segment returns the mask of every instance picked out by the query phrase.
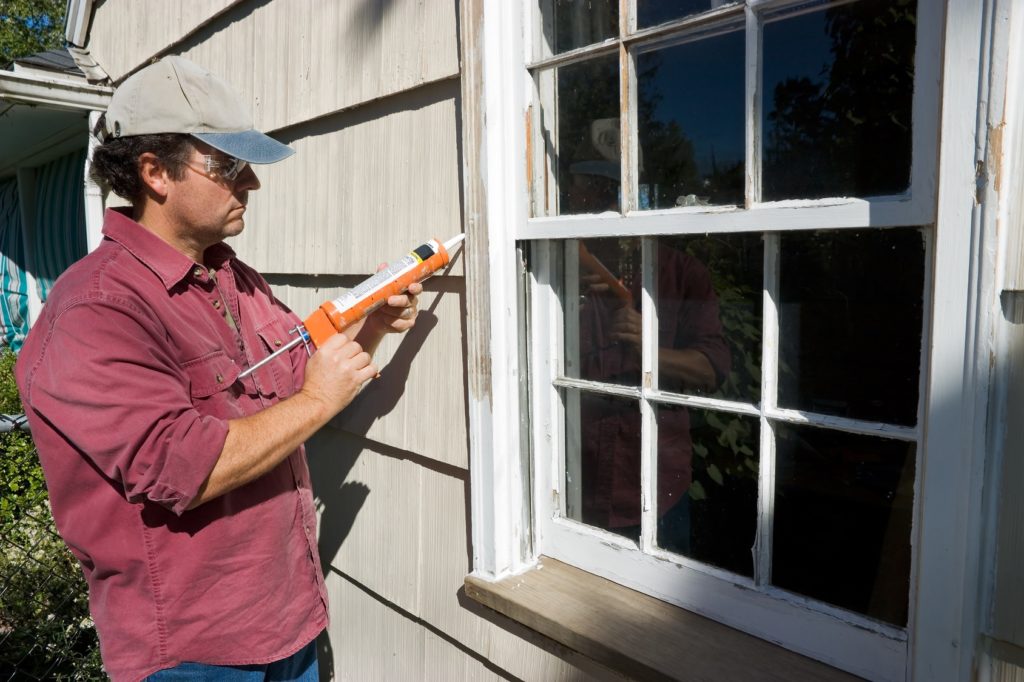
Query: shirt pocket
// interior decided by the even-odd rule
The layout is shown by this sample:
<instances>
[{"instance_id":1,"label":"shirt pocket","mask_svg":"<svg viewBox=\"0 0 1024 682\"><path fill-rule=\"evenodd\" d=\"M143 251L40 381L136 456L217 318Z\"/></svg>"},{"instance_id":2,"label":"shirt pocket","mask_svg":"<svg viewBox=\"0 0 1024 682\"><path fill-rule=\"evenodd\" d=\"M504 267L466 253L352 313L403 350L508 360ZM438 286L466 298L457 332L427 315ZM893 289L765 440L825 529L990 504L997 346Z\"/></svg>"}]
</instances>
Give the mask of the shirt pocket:
<instances>
[{"instance_id":1,"label":"shirt pocket","mask_svg":"<svg viewBox=\"0 0 1024 682\"><path fill-rule=\"evenodd\" d=\"M266 365L262 367L254 373L260 393L273 393L280 399L288 397L294 393L296 389L290 352L282 354ZM294 338L287 324L283 320L273 319L258 327L256 331L267 355L278 351Z\"/></svg>"},{"instance_id":2,"label":"shirt pocket","mask_svg":"<svg viewBox=\"0 0 1024 682\"><path fill-rule=\"evenodd\" d=\"M202 413L225 418L234 416L241 413L234 399L236 393L232 388L240 372L240 368L226 354L223 350L215 350L206 355L183 363L182 368L188 380L189 392L192 402Z\"/></svg>"}]
</instances>

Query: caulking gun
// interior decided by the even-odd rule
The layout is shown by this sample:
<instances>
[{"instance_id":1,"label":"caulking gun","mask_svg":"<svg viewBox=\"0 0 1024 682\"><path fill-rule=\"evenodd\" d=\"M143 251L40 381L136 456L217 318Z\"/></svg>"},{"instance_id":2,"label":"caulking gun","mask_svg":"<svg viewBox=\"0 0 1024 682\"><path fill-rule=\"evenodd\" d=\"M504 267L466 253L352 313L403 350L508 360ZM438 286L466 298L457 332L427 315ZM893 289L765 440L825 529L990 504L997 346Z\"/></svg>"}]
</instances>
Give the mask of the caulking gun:
<instances>
[{"instance_id":1,"label":"caulking gun","mask_svg":"<svg viewBox=\"0 0 1024 682\"><path fill-rule=\"evenodd\" d=\"M402 258L392 263L339 297L324 303L299 326L292 331L297 334L296 338L238 375L238 379L242 379L280 355L301 343L318 348L331 337L385 304L389 297L405 292L411 284L425 280L450 262L450 251L464 240L466 234L462 233L445 242L433 239L419 246Z\"/></svg>"}]
</instances>

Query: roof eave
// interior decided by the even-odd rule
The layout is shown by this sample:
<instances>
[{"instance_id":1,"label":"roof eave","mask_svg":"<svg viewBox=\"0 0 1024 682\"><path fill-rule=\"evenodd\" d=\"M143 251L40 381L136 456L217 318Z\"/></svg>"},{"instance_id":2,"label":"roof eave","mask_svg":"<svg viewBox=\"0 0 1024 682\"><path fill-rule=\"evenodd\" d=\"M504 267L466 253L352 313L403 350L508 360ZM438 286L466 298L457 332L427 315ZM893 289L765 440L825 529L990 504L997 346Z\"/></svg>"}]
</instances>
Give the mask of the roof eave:
<instances>
[{"instance_id":1,"label":"roof eave","mask_svg":"<svg viewBox=\"0 0 1024 682\"><path fill-rule=\"evenodd\" d=\"M109 87L93 85L82 82L71 82L9 72L0 72L0 100L16 104L23 104L68 110L106 110L113 90Z\"/></svg>"}]
</instances>

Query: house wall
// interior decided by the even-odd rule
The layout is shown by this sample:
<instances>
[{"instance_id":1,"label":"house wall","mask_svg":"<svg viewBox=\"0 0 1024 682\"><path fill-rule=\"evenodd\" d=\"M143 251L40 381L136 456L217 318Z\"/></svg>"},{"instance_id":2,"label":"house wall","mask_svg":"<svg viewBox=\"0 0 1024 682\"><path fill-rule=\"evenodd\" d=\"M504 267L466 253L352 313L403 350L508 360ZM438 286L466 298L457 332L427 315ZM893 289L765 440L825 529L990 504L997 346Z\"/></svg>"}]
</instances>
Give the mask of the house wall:
<instances>
[{"instance_id":1,"label":"house wall","mask_svg":"<svg viewBox=\"0 0 1024 682\"><path fill-rule=\"evenodd\" d=\"M357 0L325 3L315 0L167 3L158 22L150 16L151 3L108 0L96 8L88 50L115 80L145 64L154 55L183 54L228 79L254 107L257 126L295 147L299 153L278 165L257 169L263 187L252 196L246 233L232 243L243 259L267 274L279 297L302 316L373 272L379 262L395 259L429 237L448 238L462 231L459 35L456 0ZM338 679L539 680L589 679L600 670L464 598L461 585L471 566L466 407L466 286L459 257L447 273L429 280L416 329L403 337L385 339L377 358L388 365L347 410L309 442L310 465L320 509L320 544L331 600L332 624L321 644L321 661Z\"/></svg>"}]
</instances>

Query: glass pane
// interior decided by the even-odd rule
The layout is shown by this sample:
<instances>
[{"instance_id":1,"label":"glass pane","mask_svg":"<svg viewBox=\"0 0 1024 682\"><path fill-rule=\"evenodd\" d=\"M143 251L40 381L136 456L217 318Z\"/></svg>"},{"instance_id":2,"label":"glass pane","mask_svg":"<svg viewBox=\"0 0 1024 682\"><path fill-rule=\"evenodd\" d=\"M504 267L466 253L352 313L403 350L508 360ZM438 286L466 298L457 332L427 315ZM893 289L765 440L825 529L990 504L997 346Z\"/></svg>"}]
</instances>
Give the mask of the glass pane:
<instances>
[{"instance_id":1,"label":"glass pane","mask_svg":"<svg viewBox=\"0 0 1024 682\"><path fill-rule=\"evenodd\" d=\"M915 459L915 444L786 424L776 424L777 449L772 582L777 586L900 626L907 624Z\"/></svg>"},{"instance_id":2,"label":"glass pane","mask_svg":"<svg viewBox=\"0 0 1024 682\"><path fill-rule=\"evenodd\" d=\"M678 206L744 204L745 123L744 118L745 39L742 30L640 54L637 58L637 77L640 198L639 209L668 208Z\"/></svg>"},{"instance_id":3,"label":"glass pane","mask_svg":"<svg viewBox=\"0 0 1024 682\"><path fill-rule=\"evenodd\" d=\"M916 424L918 407L925 256L923 237L915 228L885 230L796 233L781 236L780 303L779 307L780 339L779 406L866 420L905 425Z\"/></svg>"},{"instance_id":4,"label":"glass pane","mask_svg":"<svg viewBox=\"0 0 1024 682\"><path fill-rule=\"evenodd\" d=\"M759 458L759 422L758 418L666 405L658 408L658 519L657 542L660 547L746 576L753 576L752 549L756 537Z\"/></svg>"},{"instance_id":5,"label":"glass pane","mask_svg":"<svg viewBox=\"0 0 1024 682\"><path fill-rule=\"evenodd\" d=\"M760 366L761 362L763 241L760 234L731 234L727 235L659 238L657 242L658 266L656 281L656 305L659 337L658 350L659 373L658 388L681 393L702 394L755 404L760 400Z\"/></svg>"},{"instance_id":6,"label":"glass pane","mask_svg":"<svg viewBox=\"0 0 1024 682\"><path fill-rule=\"evenodd\" d=\"M900 194L908 189L910 179L916 7L913 0L862 0L765 24L763 35L763 200L768 201L786 199Z\"/></svg>"},{"instance_id":7,"label":"glass pane","mask_svg":"<svg viewBox=\"0 0 1024 682\"><path fill-rule=\"evenodd\" d=\"M559 214L594 213L619 210L620 162L618 59L613 55L562 67L556 69L557 87L557 156L555 165L559 183Z\"/></svg>"},{"instance_id":8,"label":"glass pane","mask_svg":"<svg viewBox=\"0 0 1024 682\"><path fill-rule=\"evenodd\" d=\"M563 302L565 318L565 374L570 377L616 384L640 386L641 352L640 296L642 284L640 240L636 238L603 238L567 242L566 263L566 277Z\"/></svg>"},{"instance_id":9,"label":"glass pane","mask_svg":"<svg viewBox=\"0 0 1024 682\"><path fill-rule=\"evenodd\" d=\"M544 0L541 5L544 25L544 40L549 53L560 53L619 36L618 0Z\"/></svg>"},{"instance_id":10,"label":"glass pane","mask_svg":"<svg viewBox=\"0 0 1024 682\"><path fill-rule=\"evenodd\" d=\"M637 25L640 29L679 19L726 5L735 4L734 0L637 0Z\"/></svg>"},{"instance_id":11,"label":"glass pane","mask_svg":"<svg viewBox=\"0 0 1024 682\"><path fill-rule=\"evenodd\" d=\"M641 425L638 401L569 389L563 391L566 415L566 474L565 517L624 536L639 541L641 506L640 468Z\"/></svg>"}]
</instances>

